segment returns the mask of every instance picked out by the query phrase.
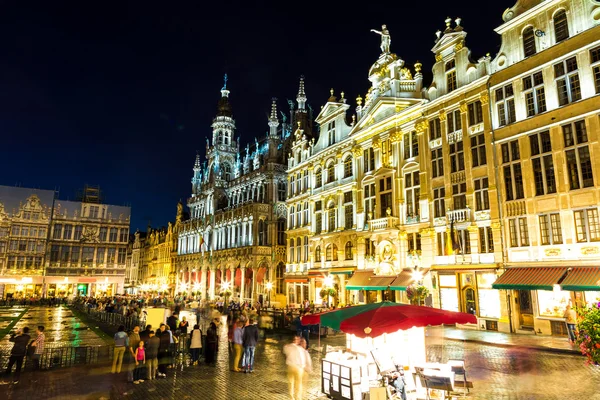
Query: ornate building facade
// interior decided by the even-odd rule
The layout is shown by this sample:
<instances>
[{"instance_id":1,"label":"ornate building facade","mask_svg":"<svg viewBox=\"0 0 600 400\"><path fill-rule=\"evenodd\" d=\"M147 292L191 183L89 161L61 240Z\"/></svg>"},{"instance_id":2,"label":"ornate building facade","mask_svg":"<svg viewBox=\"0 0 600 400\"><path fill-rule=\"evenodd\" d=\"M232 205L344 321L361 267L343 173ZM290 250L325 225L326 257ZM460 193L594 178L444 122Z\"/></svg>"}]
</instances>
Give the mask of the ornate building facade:
<instances>
[{"instance_id":1,"label":"ornate building facade","mask_svg":"<svg viewBox=\"0 0 600 400\"><path fill-rule=\"evenodd\" d=\"M189 219L183 218L183 204L179 206L175 228L178 238L176 271L177 275L177 292L200 292L203 298L213 299L220 294L223 283L227 282L235 299L267 299L266 282L273 282L272 300L284 303L283 278L285 266L286 193L285 152L289 146L287 140L291 127L284 115L283 124L279 122L275 99L272 105L268 121L269 131L266 137L260 139L256 138L241 151L229 98L230 92L225 85L222 90L217 113L212 125L212 139L207 141L205 162L197 155L193 170L192 194L187 203L190 213ZM306 120L292 115L292 123Z\"/></svg>"},{"instance_id":2,"label":"ornate building facade","mask_svg":"<svg viewBox=\"0 0 600 400\"><path fill-rule=\"evenodd\" d=\"M288 166L288 257L286 269L289 303L298 304L305 299L320 302L323 288L333 287L338 303L361 303L388 300L407 302L406 288L413 284L425 284L431 292L425 303L445 309L478 315L478 328L505 331L535 331L543 334L562 333L564 305L569 302L593 301L600 296L600 252L595 242L600 241L598 164L592 161L598 151L600 72L600 45L598 21L600 6L587 1L520 1L504 14L505 23L496 30L502 37L502 46L496 58L472 59L460 19L447 19L445 29L438 32L434 47L433 82L423 89L420 63L415 64L414 76L399 57L390 52L390 33L382 27L382 54L369 71L371 86L364 100L359 97L353 114L342 94L339 100L332 94L316 119L320 127L319 140L308 140L296 129Z\"/></svg>"},{"instance_id":3,"label":"ornate building facade","mask_svg":"<svg viewBox=\"0 0 600 400\"><path fill-rule=\"evenodd\" d=\"M600 295L600 222L598 205L600 201L600 136L600 4L594 1L576 0L520 1L503 14L504 23L495 30L503 38L499 52L491 62L493 72L490 78L489 91L493 138L495 143L500 207L498 211L504 239L503 257L505 272L494 285L507 299L508 308L504 318L514 331L532 331L545 334L564 334L563 310L568 303L596 302Z\"/></svg>"}]
</instances>

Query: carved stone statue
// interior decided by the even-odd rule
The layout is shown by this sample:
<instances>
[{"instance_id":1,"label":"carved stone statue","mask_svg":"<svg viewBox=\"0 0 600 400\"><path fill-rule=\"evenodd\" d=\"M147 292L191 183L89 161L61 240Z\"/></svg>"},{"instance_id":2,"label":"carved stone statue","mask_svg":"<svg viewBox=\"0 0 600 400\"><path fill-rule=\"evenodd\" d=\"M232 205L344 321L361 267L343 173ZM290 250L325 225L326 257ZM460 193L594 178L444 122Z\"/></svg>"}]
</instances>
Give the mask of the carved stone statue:
<instances>
[{"instance_id":1,"label":"carved stone statue","mask_svg":"<svg viewBox=\"0 0 600 400\"><path fill-rule=\"evenodd\" d=\"M382 31L378 31L374 29L371 29L371 32L373 32L381 36L381 42L380 47L383 55L384 54L389 54L390 52L391 38L389 31L386 26L386 24L382 25Z\"/></svg>"}]
</instances>

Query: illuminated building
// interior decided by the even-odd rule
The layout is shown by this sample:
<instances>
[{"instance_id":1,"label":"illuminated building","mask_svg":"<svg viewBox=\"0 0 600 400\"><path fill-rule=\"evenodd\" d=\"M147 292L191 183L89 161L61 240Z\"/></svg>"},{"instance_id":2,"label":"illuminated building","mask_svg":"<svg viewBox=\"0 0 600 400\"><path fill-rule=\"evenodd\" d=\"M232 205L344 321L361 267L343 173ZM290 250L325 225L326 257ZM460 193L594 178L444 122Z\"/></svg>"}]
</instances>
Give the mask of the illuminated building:
<instances>
[{"instance_id":1,"label":"illuminated building","mask_svg":"<svg viewBox=\"0 0 600 400\"><path fill-rule=\"evenodd\" d=\"M179 206L178 217L174 228L178 236L176 272L177 292L200 292L202 298L213 299L221 293L221 283L228 282L233 299L248 300L262 300L266 299L265 282L270 281L275 283L271 303L284 303L283 278L285 258L286 178L284 159L290 127L286 116L280 125L275 99L268 120L269 131L265 138L256 138L242 150L239 145L227 84L222 89L217 113L212 124L212 136L206 145L206 161L202 162L198 154L193 169L192 194L187 203L190 213L189 219L183 218L183 204Z\"/></svg>"}]
</instances>

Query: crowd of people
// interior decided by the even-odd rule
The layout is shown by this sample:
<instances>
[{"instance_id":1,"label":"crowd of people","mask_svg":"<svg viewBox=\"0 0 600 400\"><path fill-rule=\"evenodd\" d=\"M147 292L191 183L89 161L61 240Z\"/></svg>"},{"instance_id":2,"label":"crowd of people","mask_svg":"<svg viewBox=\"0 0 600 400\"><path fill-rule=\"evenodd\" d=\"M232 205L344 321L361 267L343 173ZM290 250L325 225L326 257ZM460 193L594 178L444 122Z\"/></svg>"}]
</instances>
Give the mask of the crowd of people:
<instances>
[{"instance_id":1,"label":"crowd of people","mask_svg":"<svg viewBox=\"0 0 600 400\"><path fill-rule=\"evenodd\" d=\"M19 384L20 377L24 362L26 359L28 364L26 369L36 373L40 370L40 359L45 347L45 341L44 326L37 326L34 337L29 333L30 329L26 327L19 329L11 335L9 341L13 343L7 368L5 372L5 379L0 383L7 384L11 382L11 374L13 384ZM35 375L31 380L36 381ZM13 366L16 367L13 375Z\"/></svg>"}]
</instances>

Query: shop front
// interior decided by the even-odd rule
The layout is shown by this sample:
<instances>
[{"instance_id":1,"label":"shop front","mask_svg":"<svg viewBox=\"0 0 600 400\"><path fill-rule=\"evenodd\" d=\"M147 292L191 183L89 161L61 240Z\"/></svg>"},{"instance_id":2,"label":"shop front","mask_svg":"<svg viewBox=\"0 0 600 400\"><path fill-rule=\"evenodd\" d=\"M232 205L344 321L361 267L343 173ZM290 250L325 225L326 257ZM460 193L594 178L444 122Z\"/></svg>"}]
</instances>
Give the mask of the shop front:
<instances>
[{"instance_id":1,"label":"shop front","mask_svg":"<svg viewBox=\"0 0 600 400\"><path fill-rule=\"evenodd\" d=\"M398 275L384 276L374 274L374 270L363 270L356 271L348 281L346 287L351 304L370 304L385 301L389 301L399 303L409 303L408 299L406 295L406 290L408 286L415 282L415 277L412 270L403 270Z\"/></svg>"},{"instance_id":2,"label":"shop front","mask_svg":"<svg viewBox=\"0 0 600 400\"><path fill-rule=\"evenodd\" d=\"M299 278L289 279L289 278L285 280L286 282L287 304L291 307L299 307L307 300L309 300L309 289L308 278Z\"/></svg>"},{"instance_id":3,"label":"shop front","mask_svg":"<svg viewBox=\"0 0 600 400\"><path fill-rule=\"evenodd\" d=\"M492 284L496 281L497 276L493 268L481 270L440 270L432 278L433 287L438 293L439 307L445 310L472 314L477 316L479 329L499 331L509 331L508 321L503 321L500 293L492 288Z\"/></svg>"}]
</instances>

